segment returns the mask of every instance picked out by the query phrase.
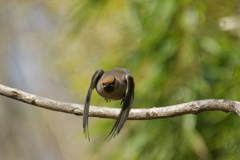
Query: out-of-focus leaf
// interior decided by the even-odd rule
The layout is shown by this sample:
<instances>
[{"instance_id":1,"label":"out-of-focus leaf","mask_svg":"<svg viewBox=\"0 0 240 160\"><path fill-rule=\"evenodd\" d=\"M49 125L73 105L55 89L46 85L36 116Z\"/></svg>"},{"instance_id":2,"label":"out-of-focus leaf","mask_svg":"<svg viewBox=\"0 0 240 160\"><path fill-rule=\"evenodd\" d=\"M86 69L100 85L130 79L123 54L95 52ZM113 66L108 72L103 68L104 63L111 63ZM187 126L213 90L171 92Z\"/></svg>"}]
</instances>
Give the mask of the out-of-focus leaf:
<instances>
[{"instance_id":1,"label":"out-of-focus leaf","mask_svg":"<svg viewBox=\"0 0 240 160\"><path fill-rule=\"evenodd\" d=\"M76 1L72 7L71 17L74 36L70 36L66 41L65 54L61 53L61 68L70 73L66 78L70 88L79 94L85 95L92 76L96 69L101 68L109 70L115 67L121 67L130 69L135 82L135 99L132 108L142 108L161 107L169 105L203 99L225 99L240 100L239 83L240 76L239 61L240 57L239 46L239 37L221 30L218 25L218 19L233 13L235 8L230 2L222 1L199 1L185 0L139 1L131 0L129 1ZM235 114L209 111L198 115L188 115L174 118L134 122L129 120L124 126L121 132L109 146L116 144L105 152L101 152L101 143L99 139L110 130L114 122L110 120L100 120L92 122L94 129L90 128L97 142L93 150L98 159L184 159L234 159L239 155L240 133L239 119ZM94 90L91 104L99 106L116 107L121 107L118 103L107 104Z\"/></svg>"}]
</instances>

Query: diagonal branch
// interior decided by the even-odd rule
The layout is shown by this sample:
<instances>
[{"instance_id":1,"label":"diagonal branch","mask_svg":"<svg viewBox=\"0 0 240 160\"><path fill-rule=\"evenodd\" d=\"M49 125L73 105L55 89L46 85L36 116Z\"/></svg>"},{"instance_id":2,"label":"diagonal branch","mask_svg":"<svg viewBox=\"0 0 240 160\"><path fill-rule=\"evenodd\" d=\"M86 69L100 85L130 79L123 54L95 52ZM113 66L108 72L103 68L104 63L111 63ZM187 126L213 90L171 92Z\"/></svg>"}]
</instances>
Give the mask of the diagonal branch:
<instances>
[{"instance_id":1,"label":"diagonal branch","mask_svg":"<svg viewBox=\"0 0 240 160\"><path fill-rule=\"evenodd\" d=\"M232 112L236 114L240 117L240 102L236 101L224 100L208 99L206 100L202 100L185 103L171 106L163 107L157 107L146 109L132 109L128 118L130 120L143 120L154 119L167 118L174 117L186 114L196 114L200 113L204 111L215 111L217 110L226 112ZM12 88L0 84L0 95L1 95L29 104L50 110L68 113L79 115L83 115L84 106L79 104L69 103L57 101L38 96L28 93ZM89 117L95 117L106 118L117 119L120 112L120 109L102 107L90 106Z\"/></svg>"}]
</instances>

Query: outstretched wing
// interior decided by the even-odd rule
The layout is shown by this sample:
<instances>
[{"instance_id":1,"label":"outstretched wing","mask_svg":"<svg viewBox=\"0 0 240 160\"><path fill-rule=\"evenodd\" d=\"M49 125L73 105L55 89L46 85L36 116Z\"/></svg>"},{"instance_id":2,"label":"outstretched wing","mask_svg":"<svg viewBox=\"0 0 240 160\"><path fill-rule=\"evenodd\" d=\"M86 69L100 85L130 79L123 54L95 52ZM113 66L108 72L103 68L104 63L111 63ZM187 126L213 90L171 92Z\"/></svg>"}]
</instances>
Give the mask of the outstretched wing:
<instances>
[{"instance_id":1,"label":"outstretched wing","mask_svg":"<svg viewBox=\"0 0 240 160\"><path fill-rule=\"evenodd\" d=\"M85 103L83 117L83 127L85 135L85 137L89 139L90 141L89 133L88 124L88 120L89 108L90 102L92 91L95 87L96 88L97 83L99 79L100 79L104 72L104 70L100 69L98 69L94 74L92 78L92 79L88 92Z\"/></svg>"},{"instance_id":2,"label":"outstretched wing","mask_svg":"<svg viewBox=\"0 0 240 160\"><path fill-rule=\"evenodd\" d=\"M125 76L125 80L127 84L126 94L122 108L122 109L116 122L113 128L109 134L106 139L110 138L108 139L114 138L121 130L128 117L131 107L132 104L134 99L134 80L132 76L128 74Z\"/></svg>"}]
</instances>

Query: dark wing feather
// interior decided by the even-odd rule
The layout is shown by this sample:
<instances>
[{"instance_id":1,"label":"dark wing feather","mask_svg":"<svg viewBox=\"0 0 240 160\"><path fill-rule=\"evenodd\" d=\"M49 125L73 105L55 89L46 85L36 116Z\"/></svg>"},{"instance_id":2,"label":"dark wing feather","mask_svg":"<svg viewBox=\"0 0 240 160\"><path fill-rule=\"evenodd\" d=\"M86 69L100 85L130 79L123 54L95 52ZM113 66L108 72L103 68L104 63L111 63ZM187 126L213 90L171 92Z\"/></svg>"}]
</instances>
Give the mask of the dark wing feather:
<instances>
[{"instance_id":1,"label":"dark wing feather","mask_svg":"<svg viewBox=\"0 0 240 160\"><path fill-rule=\"evenodd\" d=\"M121 112L120 113L118 118L114 126L109 134L106 139L110 138L109 139L109 140L115 137L121 130L129 115L129 114L133 100L134 100L134 81L132 76L128 74L125 77L126 83L127 81L126 97L125 97Z\"/></svg>"},{"instance_id":2,"label":"dark wing feather","mask_svg":"<svg viewBox=\"0 0 240 160\"><path fill-rule=\"evenodd\" d=\"M88 92L85 103L84 107L83 118L83 127L85 135L85 137L89 139L90 140L88 125L88 120L89 108L91 97L92 91L95 87L96 88L97 83L99 79L100 79L104 72L104 70L100 69L96 71L93 76L92 79Z\"/></svg>"}]
</instances>

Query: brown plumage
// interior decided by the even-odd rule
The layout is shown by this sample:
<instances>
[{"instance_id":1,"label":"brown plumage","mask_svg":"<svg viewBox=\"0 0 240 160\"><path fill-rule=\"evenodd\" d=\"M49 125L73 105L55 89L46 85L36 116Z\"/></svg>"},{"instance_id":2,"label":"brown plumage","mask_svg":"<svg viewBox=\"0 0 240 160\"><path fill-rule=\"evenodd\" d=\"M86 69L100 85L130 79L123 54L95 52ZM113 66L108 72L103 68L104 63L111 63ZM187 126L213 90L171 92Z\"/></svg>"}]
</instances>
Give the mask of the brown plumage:
<instances>
[{"instance_id":1,"label":"brown plumage","mask_svg":"<svg viewBox=\"0 0 240 160\"><path fill-rule=\"evenodd\" d=\"M113 128L108 136L109 140L117 135L120 131L127 119L129 114L134 97L134 81L132 77L129 73L131 71L123 68L115 68L109 71L108 71L101 69L97 70L93 76L92 79L88 92L86 99L84 108L83 121L83 127L86 138L90 140L88 128L88 118L89 108L92 91L95 87L99 95L106 99L106 101L111 100L120 100L122 99L123 104L122 109L116 122Z\"/></svg>"},{"instance_id":2,"label":"brown plumage","mask_svg":"<svg viewBox=\"0 0 240 160\"><path fill-rule=\"evenodd\" d=\"M106 77L102 80L103 84L106 84L107 82L112 83L116 80L115 79L113 76L108 76L110 77Z\"/></svg>"}]
</instances>

